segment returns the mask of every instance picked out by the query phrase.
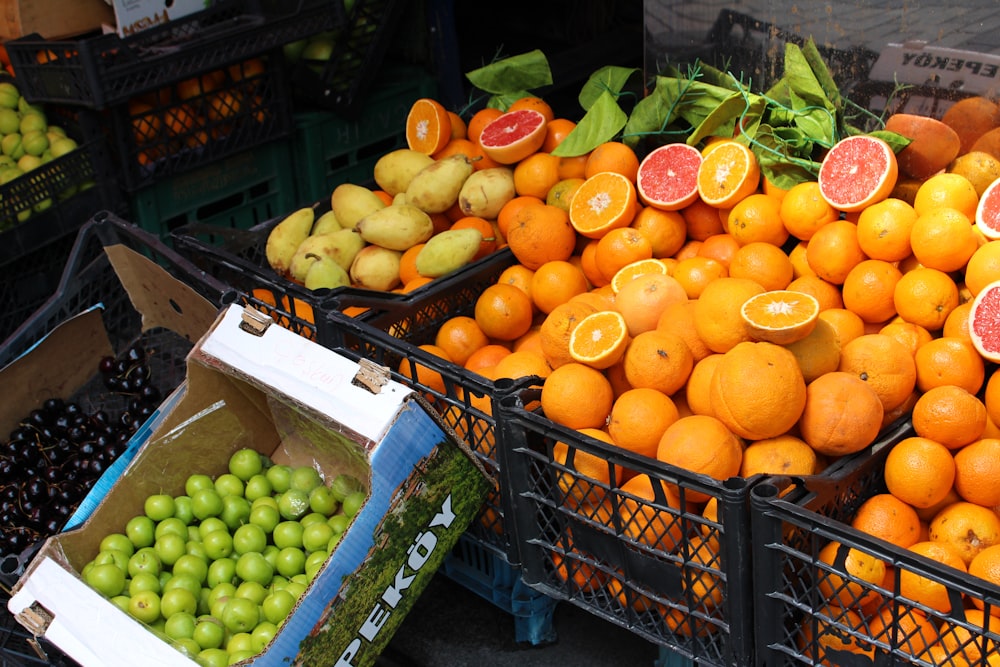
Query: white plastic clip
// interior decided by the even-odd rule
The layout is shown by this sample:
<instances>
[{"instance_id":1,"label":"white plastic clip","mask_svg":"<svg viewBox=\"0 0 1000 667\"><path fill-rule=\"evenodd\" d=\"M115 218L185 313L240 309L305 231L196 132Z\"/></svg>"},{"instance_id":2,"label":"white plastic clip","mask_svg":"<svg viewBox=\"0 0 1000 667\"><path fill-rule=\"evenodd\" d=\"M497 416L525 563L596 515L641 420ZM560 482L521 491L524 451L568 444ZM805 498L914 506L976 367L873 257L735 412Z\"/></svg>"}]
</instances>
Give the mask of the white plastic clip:
<instances>
[{"instance_id":1,"label":"white plastic clip","mask_svg":"<svg viewBox=\"0 0 1000 667\"><path fill-rule=\"evenodd\" d=\"M242 319L240 323L240 329L258 337L262 336L273 322L272 318L264 313L249 306L245 306L242 315Z\"/></svg>"}]
</instances>

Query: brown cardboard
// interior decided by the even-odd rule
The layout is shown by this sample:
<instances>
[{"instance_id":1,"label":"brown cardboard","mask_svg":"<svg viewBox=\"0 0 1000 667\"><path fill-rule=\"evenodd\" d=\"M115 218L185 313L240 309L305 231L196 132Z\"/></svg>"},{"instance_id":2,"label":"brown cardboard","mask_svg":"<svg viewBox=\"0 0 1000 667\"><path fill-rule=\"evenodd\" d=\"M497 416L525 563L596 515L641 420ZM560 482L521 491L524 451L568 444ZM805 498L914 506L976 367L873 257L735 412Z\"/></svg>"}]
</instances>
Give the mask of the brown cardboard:
<instances>
[{"instance_id":1,"label":"brown cardboard","mask_svg":"<svg viewBox=\"0 0 1000 667\"><path fill-rule=\"evenodd\" d=\"M0 40L4 41L35 33L46 39L61 39L100 30L103 24L113 25L115 20L113 9L103 0L0 0Z\"/></svg>"}]
</instances>

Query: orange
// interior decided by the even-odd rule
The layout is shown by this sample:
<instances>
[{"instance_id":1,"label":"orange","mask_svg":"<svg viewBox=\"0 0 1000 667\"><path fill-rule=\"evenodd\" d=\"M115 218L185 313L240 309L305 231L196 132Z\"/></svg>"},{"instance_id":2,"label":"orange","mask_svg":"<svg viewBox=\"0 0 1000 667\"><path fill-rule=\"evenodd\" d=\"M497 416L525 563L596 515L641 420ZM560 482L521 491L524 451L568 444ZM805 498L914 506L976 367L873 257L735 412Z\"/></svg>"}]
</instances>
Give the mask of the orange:
<instances>
[{"instance_id":1,"label":"orange","mask_svg":"<svg viewBox=\"0 0 1000 667\"><path fill-rule=\"evenodd\" d=\"M981 550L968 565L968 573L986 581L995 586L1000 585L1000 545L991 545ZM984 607L983 601L977 597L973 597L972 602L981 611ZM1000 617L1000 606L994 605L991 608L991 614L995 617Z\"/></svg>"},{"instance_id":2,"label":"orange","mask_svg":"<svg viewBox=\"0 0 1000 667\"><path fill-rule=\"evenodd\" d=\"M420 98L413 103L407 115L405 124L407 145L412 150L431 155L441 150L451 139L451 122L448 112L440 102L429 98Z\"/></svg>"},{"instance_id":3,"label":"orange","mask_svg":"<svg viewBox=\"0 0 1000 667\"><path fill-rule=\"evenodd\" d=\"M637 195L634 183L627 177L615 172L599 172L588 177L578 188L569 204L569 218L574 229L583 236L590 238L601 238L614 229L626 227L632 222L638 210Z\"/></svg>"},{"instance_id":4,"label":"orange","mask_svg":"<svg viewBox=\"0 0 1000 667\"><path fill-rule=\"evenodd\" d=\"M1000 423L1000 375L994 371L990 375L986 383L983 399L986 406L989 417L995 423Z\"/></svg>"},{"instance_id":5,"label":"orange","mask_svg":"<svg viewBox=\"0 0 1000 667\"><path fill-rule=\"evenodd\" d=\"M728 268L728 275L737 278L747 278L753 280L768 290L785 290L793 278L793 267L790 258L779 246L766 241L752 241L741 246L734 254Z\"/></svg>"},{"instance_id":6,"label":"orange","mask_svg":"<svg viewBox=\"0 0 1000 667\"><path fill-rule=\"evenodd\" d=\"M534 274L534 271L520 264L515 263L503 270L498 277L496 282L514 285L523 291L530 297L531 295L531 281Z\"/></svg>"},{"instance_id":7,"label":"orange","mask_svg":"<svg viewBox=\"0 0 1000 667\"><path fill-rule=\"evenodd\" d=\"M647 259L641 259L626 265L617 271L611 280L610 284L613 292L617 294L624 285L643 274L651 273L663 275L668 275L667 265L658 259L649 258Z\"/></svg>"},{"instance_id":8,"label":"orange","mask_svg":"<svg viewBox=\"0 0 1000 667\"><path fill-rule=\"evenodd\" d=\"M912 355L916 355L916 350L925 343L929 341L933 338L929 331L918 325L899 319L895 319L879 329L878 333L884 334L894 338L906 346Z\"/></svg>"},{"instance_id":9,"label":"orange","mask_svg":"<svg viewBox=\"0 0 1000 667\"><path fill-rule=\"evenodd\" d=\"M941 329L951 311L959 305L959 289L954 280L945 272L927 267L918 267L904 273L896 284L893 296L893 300L896 311L902 319L919 325L934 333Z\"/></svg>"},{"instance_id":10,"label":"orange","mask_svg":"<svg viewBox=\"0 0 1000 667\"><path fill-rule=\"evenodd\" d=\"M684 394L688 407L693 414L698 414L715 416L711 394L711 381L715 371L723 356L721 353L712 353L695 362L685 387Z\"/></svg>"},{"instance_id":11,"label":"orange","mask_svg":"<svg viewBox=\"0 0 1000 667\"><path fill-rule=\"evenodd\" d=\"M541 406L547 418L569 428L603 428L610 414L614 399L612 387L606 377L598 370L576 362L570 362L555 368L544 381L541 392Z\"/></svg>"},{"instance_id":12,"label":"orange","mask_svg":"<svg viewBox=\"0 0 1000 667\"><path fill-rule=\"evenodd\" d=\"M618 510L622 523L622 533L630 539L638 541L663 552L672 552L684 536L679 518L681 512L679 499L672 489L659 480L655 480L647 474L638 474L621 487L622 495ZM654 489L654 485L662 487L659 495ZM667 507L662 507L665 500Z\"/></svg>"},{"instance_id":13,"label":"orange","mask_svg":"<svg viewBox=\"0 0 1000 667\"><path fill-rule=\"evenodd\" d=\"M839 370L856 375L875 391L885 411L890 411L907 399L915 387L917 374L914 358L909 349L892 337L877 333L860 335L842 346Z\"/></svg>"},{"instance_id":14,"label":"orange","mask_svg":"<svg viewBox=\"0 0 1000 667\"><path fill-rule=\"evenodd\" d=\"M727 217L726 230L742 245L754 242L765 242L781 248L790 235L782 220L780 213L780 203L773 197L760 193L752 193L740 200L731 208Z\"/></svg>"},{"instance_id":15,"label":"orange","mask_svg":"<svg viewBox=\"0 0 1000 667\"><path fill-rule=\"evenodd\" d=\"M994 636L1000 633L1000 621L993 613L987 618L982 610L966 608L962 612L966 623L972 630L950 619L943 622L938 630L940 638L938 645L931 647L930 658L934 663L943 665L950 663L973 666L996 667L1000 662L1000 653L995 639L988 637L987 632ZM983 603L974 596L973 603ZM932 651L940 646L941 652ZM986 648L985 655L983 651L984 640Z\"/></svg>"},{"instance_id":16,"label":"orange","mask_svg":"<svg viewBox=\"0 0 1000 667\"><path fill-rule=\"evenodd\" d=\"M583 318L570 334L569 352L574 361L601 370L608 368L621 360L630 341L630 335L624 318L619 312L605 310L592 313Z\"/></svg>"},{"instance_id":17,"label":"orange","mask_svg":"<svg viewBox=\"0 0 1000 667\"><path fill-rule=\"evenodd\" d=\"M541 148L541 151L548 153L553 151L572 131L576 126L576 122L566 118L551 118L546 127L546 137Z\"/></svg>"},{"instance_id":18,"label":"orange","mask_svg":"<svg viewBox=\"0 0 1000 667\"><path fill-rule=\"evenodd\" d=\"M985 366L982 358L969 341L959 338L939 337L921 346L914 357L917 370L917 388L924 393L934 387L949 384L959 386L976 395L979 391L985 379Z\"/></svg>"},{"instance_id":19,"label":"orange","mask_svg":"<svg viewBox=\"0 0 1000 667\"><path fill-rule=\"evenodd\" d=\"M450 225L450 229L475 229L480 232L482 238L479 249L473 257L473 260L481 259L492 252L497 249L497 242L496 231L491 223L482 217L474 216L466 216L457 220Z\"/></svg>"},{"instance_id":20,"label":"orange","mask_svg":"<svg viewBox=\"0 0 1000 667\"><path fill-rule=\"evenodd\" d=\"M801 439L791 435L780 435L772 438L768 438L752 442L744 449L740 475L747 478L760 474L773 475L812 475L818 471L816 452Z\"/></svg>"},{"instance_id":21,"label":"orange","mask_svg":"<svg viewBox=\"0 0 1000 667\"><path fill-rule=\"evenodd\" d=\"M696 306L696 301L690 299L686 301L668 305L661 314L656 327L660 330L679 334L691 350L696 363L712 353L698 335L694 323L694 310Z\"/></svg>"},{"instance_id":22,"label":"orange","mask_svg":"<svg viewBox=\"0 0 1000 667\"><path fill-rule=\"evenodd\" d=\"M982 438L971 443L954 453L956 473L955 480L955 489L959 496L966 501L993 508L1000 506L1000 485L996 483L1000 478L1000 439L990 438Z\"/></svg>"},{"instance_id":23,"label":"orange","mask_svg":"<svg viewBox=\"0 0 1000 667\"><path fill-rule=\"evenodd\" d=\"M918 217L912 205L901 199L891 197L863 209L858 216L857 225L858 242L862 250L868 257L892 262L904 259L911 254L910 232Z\"/></svg>"},{"instance_id":24,"label":"orange","mask_svg":"<svg viewBox=\"0 0 1000 667\"><path fill-rule=\"evenodd\" d=\"M937 207L918 216L911 229L910 240L914 257L923 266L949 272L964 268L966 264L978 247L977 238L972 220L964 213L951 207Z\"/></svg>"},{"instance_id":25,"label":"orange","mask_svg":"<svg viewBox=\"0 0 1000 667\"><path fill-rule=\"evenodd\" d=\"M611 172L619 174L625 177L634 184L636 179L639 166L639 160L634 150L629 146L619 141L608 141L600 144L589 153L585 168L584 178L588 178L600 172Z\"/></svg>"},{"instance_id":26,"label":"orange","mask_svg":"<svg viewBox=\"0 0 1000 667\"><path fill-rule=\"evenodd\" d=\"M590 287L586 277L581 268L566 260L554 260L543 263L535 270L531 278L530 291L531 299L538 311L548 314L557 306L567 301L574 296L588 291Z\"/></svg>"},{"instance_id":27,"label":"orange","mask_svg":"<svg viewBox=\"0 0 1000 667\"><path fill-rule=\"evenodd\" d=\"M927 606L938 611L947 613L953 608L945 585L932 580L908 568L903 568L899 574L899 584L900 594L906 598ZM959 553L951 546L945 543L930 541L921 541L909 547L910 551L931 559L943 565L954 568L962 572L966 572L966 566Z\"/></svg>"},{"instance_id":28,"label":"orange","mask_svg":"<svg viewBox=\"0 0 1000 667\"><path fill-rule=\"evenodd\" d=\"M709 236L703 240L697 250L696 255L702 257L707 257L716 260L728 269L737 252L741 246L735 237L728 233L718 233Z\"/></svg>"},{"instance_id":29,"label":"orange","mask_svg":"<svg viewBox=\"0 0 1000 667\"><path fill-rule=\"evenodd\" d=\"M877 259L868 259L860 262L849 271L842 285L842 297L845 308L858 314L865 322L874 324L887 321L896 315L894 295L896 285L902 277L900 270L891 262Z\"/></svg>"},{"instance_id":30,"label":"orange","mask_svg":"<svg viewBox=\"0 0 1000 667\"><path fill-rule=\"evenodd\" d=\"M517 379L525 377L531 377L546 378L552 370L541 353L523 349L512 351L497 362L494 368L493 377Z\"/></svg>"},{"instance_id":31,"label":"orange","mask_svg":"<svg viewBox=\"0 0 1000 667\"><path fill-rule=\"evenodd\" d=\"M917 509L931 507L945 498L951 489L955 478L955 463L951 452L943 445L932 440L918 436L910 436L893 445L886 459L884 476L886 485L890 493Z\"/></svg>"},{"instance_id":32,"label":"orange","mask_svg":"<svg viewBox=\"0 0 1000 667\"><path fill-rule=\"evenodd\" d=\"M519 288L508 284L493 284L484 289L476 301L474 317L481 329L489 338L504 341L513 341L530 329L534 312L531 299Z\"/></svg>"},{"instance_id":33,"label":"orange","mask_svg":"<svg viewBox=\"0 0 1000 667\"><path fill-rule=\"evenodd\" d=\"M720 142L704 158L698 174L698 189L701 200L716 208L730 208L757 190L760 180L760 167L755 155L744 145L735 141Z\"/></svg>"},{"instance_id":34,"label":"orange","mask_svg":"<svg viewBox=\"0 0 1000 667\"><path fill-rule=\"evenodd\" d=\"M627 347L623 358L625 375L630 386L634 388L645 387L658 390L669 396L673 394L683 387L693 369L694 361L690 348L679 335L653 329L635 335Z\"/></svg>"},{"instance_id":35,"label":"orange","mask_svg":"<svg viewBox=\"0 0 1000 667\"><path fill-rule=\"evenodd\" d=\"M579 300L571 300L566 303L556 307L542 320L539 330L541 348L546 359L552 368L557 368L566 363L573 361L569 351L569 344L572 332L582 319L597 310L593 305Z\"/></svg>"},{"instance_id":36,"label":"orange","mask_svg":"<svg viewBox=\"0 0 1000 667\"><path fill-rule=\"evenodd\" d=\"M973 297L977 295L985 286L994 281L1000 276L1000 240L995 241L989 241L979 246L970 257L964 269L964 284Z\"/></svg>"},{"instance_id":37,"label":"orange","mask_svg":"<svg viewBox=\"0 0 1000 667\"><path fill-rule=\"evenodd\" d=\"M825 225L816 231L809 241L806 250L807 262L817 275L827 281L837 285L842 285L851 269L867 258L860 246L858 239L857 226L846 220L836 220Z\"/></svg>"},{"instance_id":38,"label":"orange","mask_svg":"<svg viewBox=\"0 0 1000 667\"><path fill-rule=\"evenodd\" d=\"M425 245L425 243L418 243L403 252L400 257L399 274L401 282L405 284L421 276L416 268L416 257Z\"/></svg>"},{"instance_id":39,"label":"orange","mask_svg":"<svg viewBox=\"0 0 1000 667\"><path fill-rule=\"evenodd\" d=\"M881 493L872 496L863 502L851 519L851 526L869 535L885 540L906 549L919 541L921 528L919 516L914 508L890 493Z\"/></svg>"},{"instance_id":40,"label":"orange","mask_svg":"<svg viewBox=\"0 0 1000 667\"><path fill-rule=\"evenodd\" d=\"M491 107L485 107L477 111L471 116L467 124L467 138L472 141L478 144L480 135L486 124L503 114L502 110Z\"/></svg>"},{"instance_id":41,"label":"orange","mask_svg":"<svg viewBox=\"0 0 1000 667\"><path fill-rule=\"evenodd\" d=\"M816 614L809 622L803 623L797 642L799 650L815 665L833 665L852 659L844 656L849 653L865 656L870 661L873 657L873 650L870 644L859 639L856 635L865 631L865 621L858 612L852 609L844 609L838 613L836 622L829 620L827 614ZM854 630L855 634L845 631L844 627Z\"/></svg>"},{"instance_id":42,"label":"orange","mask_svg":"<svg viewBox=\"0 0 1000 667\"><path fill-rule=\"evenodd\" d=\"M658 444L657 459L663 462L693 473L705 474L716 480L722 481L739 474L742 461L742 441L718 419L707 415L690 415L678 419L666 429ZM685 497L692 502L705 502L710 498L707 493L686 488Z\"/></svg>"},{"instance_id":43,"label":"orange","mask_svg":"<svg viewBox=\"0 0 1000 667\"><path fill-rule=\"evenodd\" d=\"M698 299L707 285L714 280L729 275L726 267L717 260L701 256L696 256L683 259L678 262L671 274L681 285L690 299Z\"/></svg>"},{"instance_id":44,"label":"orange","mask_svg":"<svg viewBox=\"0 0 1000 667\"><path fill-rule=\"evenodd\" d=\"M843 308L843 302L840 287L813 274L799 275L791 281L785 289L812 294L819 301L821 312L835 308Z\"/></svg>"},{"instance_id":45,"label":"orange","mask_svg":"<svg viewBox=\"0 0 1000 667\"><path fill-rule=\"evenodd\" d=\"M577 235L570 223L567 212L558 207L549 205L540 200L536 203L529 201L520 206L504 235L508 246L517 260L529 269L536 270L547 261L560 260L568 260L572 255L576 247Z\"/></svg>"},{"instance_id":46,"label":"orange","mask_svg":"<svg viewBox=\"0 0 1000 667\"><path fill-rule=\"evenodd\" d=\"M435 336L434 344L443 350L454 363L464 366L472 353L490 343L488 336L484 333L475 319L468 316L455 316L442 323Z\"/></svg>"},{"instance_id":47,"label":"orange","mask_svg":"<svg viewBox=\"0 0 1000 667\"><path fill-rule=\"evenodd\" d=\"M952 450L958 449L979 439L985 430L988 418L985 405L978 397L961 387L953 385L940 385L929 389L920 395L913 407L912 414L913 428L917 435L937 441Z\"/></svg>"},{"instance_id":48,"label":"orange","mask_svg":"<svg viewBox=\"0 0 1000 667\"><path fill-rule=\"evenodd\" d=\"M885 643L915 657L923 657L925 652L938 638L938 631L934 624L927 618L926 614L912 606L899 604L897 610L890 607L880 607L877 613L868 621L870 634L873 640Z\"/></svg>"},{"instance_id":49,"label":"orange","mask_svg":"<svg viewBox=\"0 0 1000 667\"><path fill-rule=\"evenodd\" d=\"M751 297L745 301L741 307L741 316L750 335L753 340L786 345L802 339L809 335L815 327L819 312L819 301L809 294L786 290L775 289Z\"/></svg>"},{"instance_id":50,"label":"orange","mask_svg":"<svg viewBox=\"0 0 1000 667\"><path fill-rule=\"evenodd\" d=\"M597 267L605 278L610 281L618 270L631 263L639 260L652 258L652 243L639 231L630 227L620 227L609 231L599 239L595 251L594 259Z\"/></svg>"},{"instance_id":51,"label":"orange","mask_svg":"<svg viewBox=\"0 0 1000 667\"><path fill-rule=\"evenodd\" d=\"M856 375L841 371L834 371L820 376L807 385L805 405L798 424L801 437L820 454L836 457L855 453L867 447L874 441L882 427L884 410L875 390Z\"/></svg>"},{"instance_id":52,"label":"orange","mask_svg":"<svg viewBox=\"0 0 1000 667\"><path fill-rule=\"evenodd\" d=\"M440 373L424 363L420 363L415 357L404 358L397 368L400 374L412 380L418 387L427 389L440 394L445 394L445 385L444 380ZM423 352L437 358L448 362L452 361L443 349L433 344L423 344L418 346Z\"/></svg>"},{"instance_id":53,"label":"orange","mask_svg":"<svg viewBox=\"0 0 1000 667\"><path fill-rule=\"evenodd\" d=\"M641 333L655 329L663 311L667 306L688 300L688 296L681 283L672 276L656 273L644 273L622 284L615 297L615 309L622 314L630 335L634 337Z\"/></svg>"},{"instance_id":54,"label":"orange","mask_svg":"<svg viewBox=\"0 0 1000 667\"><path fill-rule=\"evenodd\" d=\"M741 308L744 302L749 298L766 291L759 283L745 278L721 277L705 286L694 310L696 331L707 347L714 352L725 352L740 342L750 340L750 334L742 319Z\"/></svg>"},{"instance_id":55,"label":"orange","mask_svg":"<svg viewBox=\"0 0 1000 667\"><path fill-rule=\"evenodd\" d=\"M710 397L715 415L734 433L749 440L760 440L785 434L798 422L806 404L806 385L794 355L781 346L765 342L742 342L725 352L712 377L710 385Z\"/></svg>"},{"instance_id":56,"label":"orange","mask_svg":"<svg viewBox=\"0 0 1000 667\"><path fill-rule=\"evenodd\" d=\"M616 479L611 479L608 461L597 454L592 453L579 447L575 442L570 443L559 441L552 446L553 462L570 469L559 473L556 481L569 507L582 513L589 514L601 509L606 497L603 486L620 484L623 467L615 466ZM611 438L604 431L594 428L577 429L581 435L611 444Z\"/></svg>"},{"instance_id":57,"label":"orange","mask_svg":"<svg viewBox=\"0 0 1000 667\"><path fill-rule=\"evenodd\" d=\"M558 170L559 158L548 153L542 152L537 152L519 161L513 168L514 187L517 195L530 195L544 200L553 186L560 181Z\"/></svg>"},{"instance_id":58,"label":"orange","mask_svg":"<svg viewBox=\"0 0 1000 667\"><path fill-rule=\"evenodd\" d=\"M665 211L648 206L640 208L631 222L630 226L636 229L649 239L652 246L653 258L663 258L672 257L683 245L687 236L687 227L686 222L682 214L676 211Z\"/></svg>"},{"instance_id":59,"label":"orange","mask_svg":"<svg viewBox=\"0 0 1000 667\"><path fill-rule=\"evenodd\" d=\"M853 340L865 334L865 323L857 314L844 308L828 308L820 311L819 319L825 321L835 329L841 348Z\"/></svg>"},{"instance_id":60,"label":"orange","mask_svg":"<svg viewBox=\"0 0 1000 667\"><path fill-rule=\"evenodd\" d=\"M885 574L885 562L871 554L835 541L830 541L825 544L818 554L819 561L831 567L832 571L821 568L818 573L817 590L824 600L841 607L858 609L878 599L880 594L872 586L882 584Z\"/></svg>"},{"instance_id":61,"label":"orange","mask_svg":"<svg viewBox=\"0 0 1000 667\"><path fill-rule=\"evenodd\" d=\"M547 123L554 120L555 116L551 106L543 99L539 97L529 95L517 99L508 106L507 111L515 111L521 109L531 109L540 112L545 118Z\"/></svg>"},{"instance_id":62,"label":"orange","mask_svg":"<svg viewBox=\"0 0 1000 667\"><path fill-rule=\"evenodd\" d=\"M957 210L971 220L975 219L979 196L971 182L965 177L959 174L942 172L929 177L923 181L917 190L913 204L914 209L919 217L937 208L949 208Z\"/></svg>"},{"instance_id":63,"label":"orange","mask_svg":"<svg viewBox=\"0 0 1000 667\"><path fill-rule=\"evenodd\" d=\"M951 127L940 120L927 115L901 112L894 112L886 119L884 130L895 132L909 139L910 143L897 154L900 173L911 178L924 179L944 169L958 156L961 146L960 137Z\"/></svg>"},{"instance_id":64,"label":"orange","mask_svg":"<svg viewBox=\"0 0 1000 667\"><path fill-rule=\"evenodd\" d=\"M960 555L966 567L980 551L987 547L1000 544L1000 516L991 508L965 501L960 501L947 506L939 511L931 521L928 530L928 537L931 541L948 544Z\"/></svg>"},{"instance_id":65,"label":"orange","mask_svg":"<svg viewBox=\"0 0 1000 667\"><path fill-rule=\"evenodd\" d=\"M478 373L482 371L491 371L497 365L500 360L511 353L511 350L507 347L498 343L491 343L478 349L471 354L466 361L464 367L468 370Z\"/></svg>"},{"instance_id":66,"label":"orange","mask_svg":"<svg viewBox=\"0 0 1000 667\"><path fill-rule=\"evenodd\" d=\"M818 182L814 181L805 181L796 184L789 189L780 202L779 214L782 222L789 233L800 240L807 241L822 226L839 218L840 212L829 204L821 195Z\"/></svg>"},{"instance_id":67,"label":"orange","mask_svg":"<svg viewBox=\"0 0 1000 667\"><path fill-rule=\"evenodd\" d=\"M836 371L839 366L841 348L836 329L826 320L822 318L817 318L814 328L805 338L785 345L788 350L794 355L807 384L826 373Z\"/></svg>"},{"instance_id":68,"label":"orange","mask_svg":"<svg viewBox=\"0 0 1000 667\"><path fill-rule=\"evenodd\" d=\"M497 216L497 224L501 234L506 238L521 209L528 205L544 204L546 200L532 196L516 196L504 204Z\"/></svg>"},{"instance_id":69,"label":"orange","mask_svg":"<svg viewBox=\"0 0 1000 667\"><path fill-rule=\"evenodd\" d=\"M569 205L573 196L579 188L585 181L583 178L572 177L570 178L563 178L561 177L548 191L544 198L546 203L563 209L569 212Z\"/></svg>"},{"instance_id":70,"label":"orange","mask_svg":"<svg viewBox=\"0 0 1000 667\"><path fill-rule=\"evenodd\" d=\"M617 397L613 404L608 423L608 431L617 446L647 457L655 458L659 442L667 427L680 418L676 404L669 396L658 390L646 387L630 388Z\"/></svg>"},{"instance_id":71,"label":"orange","mask_svg":"<svg viewBox=\"0 0 1000 667\"><path fill-rule=\"evenodd\" d=\"M1000 125L1000 107L992 100L983 96L975 95L957 101L946 110L941 117L941 121L948 125L960 136L960 155L970 152L975 141L986 132Z\"/></svg>"},{"instance_id":72,"label":"orange","mask_svg":"<svg viewBox=\"0 0 1000 667\"><path fill-rule=\"evenodd\" d=\"M703 240L712 235L725 232L723 221L719 214L719 209L698 198L691 204L680 211L687 224L689 238L696 240Z\"/></svg>"}]
</instances>

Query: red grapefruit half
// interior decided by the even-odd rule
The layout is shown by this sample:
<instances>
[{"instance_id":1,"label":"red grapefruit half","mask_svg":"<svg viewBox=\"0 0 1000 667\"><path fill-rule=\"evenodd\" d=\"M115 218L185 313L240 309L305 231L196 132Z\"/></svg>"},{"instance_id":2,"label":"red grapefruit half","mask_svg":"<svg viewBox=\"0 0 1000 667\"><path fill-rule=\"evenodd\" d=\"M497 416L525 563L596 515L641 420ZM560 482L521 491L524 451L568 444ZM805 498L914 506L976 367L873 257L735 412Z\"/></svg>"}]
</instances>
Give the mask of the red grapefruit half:
<instances>
[{"instance_id":1,"label":"red grapefruit half","mask_svg":"<svg viewBox=\"0 0 1000 667\"><path fill-rule=\"evenodd\" d=\"M983 358L995 362L1000 362L1000 280L991 283L982 288L974 299L968 318L969 333L974 346Z\"/></svg>"},{"instance_id":2,"label":"red grapefruit half","mask_svg":"<svg viewBox=\"0 0 1000 667\"><path fill-rule=\"evenodd\" d=\"M869 135L854 135L841 140L831 147L821 164L818 176L821 195L829 204L840 211L849 212L859 211L888 197L894 188L898 178L899 170L896 156L889 144L883 140Z\"/></svg>"},{"instance_id":3,"label":"red grapefruit half","mask_svg":"<svg viewBox=\"0 0 1000 667\"><path fill-rule=\"evenodd\" d=\"M992 182L984 191L978 202L975 219L976 226L987 239L994 240L1000 239L1000 178Z\"/></svg>"},{"instance_id":4,"label":"red grapefruit half","mask_svg":"<svg viewBox=\"0 0 1000 667\"><path fill-rule=\"evenodd\" d=\"M506 112L488 123L483 129L479 139L480 144L486 156L501 164L513 164L538 151L545 140L547 123L544 114L532 109L520 109Z\"/></svg>"},{"instance_id":5,"label":"red grapefruit half","mask_svg":"<svg viewBox=\"0 0 1000 667\"><path fill-rule=\"evenodd\" d=\"M640 164L636 181L639 197L644 204L664 211L676 211L688 206L698 197L698 172L702 162L702 153L696 148L684 143L673 143L656 148L645 157Z\"/></svg>"}]
</instances>

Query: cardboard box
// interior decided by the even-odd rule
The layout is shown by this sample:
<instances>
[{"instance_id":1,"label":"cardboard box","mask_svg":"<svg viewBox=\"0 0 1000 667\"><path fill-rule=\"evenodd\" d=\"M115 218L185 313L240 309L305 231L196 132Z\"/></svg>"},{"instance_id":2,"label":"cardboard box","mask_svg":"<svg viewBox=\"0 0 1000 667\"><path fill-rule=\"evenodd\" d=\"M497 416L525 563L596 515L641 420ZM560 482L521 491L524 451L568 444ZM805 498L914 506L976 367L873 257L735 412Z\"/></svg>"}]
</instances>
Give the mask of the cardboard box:
<instances>
[{"instance_id":1,"label":"cardboard box","mask_svg":"<svg viewBox=\"0 0 1000 667\"><path fill-rule=\"evenodd\" d=\"M215 476L226 471L229 456L240 447L253 447L276 462L317 467L327 480L344 471L369 482L368 499L271 643L247 664L371 665L481 505L491 483L473 455L446 428L421 397L386 376L271 323L269 318L234 305L222 312L211 331L191 350L183 395L84 525L48 540L15 587L8 607L23 625L44 636L83 666L133 666L139 654L143 665L192 666L193 662L83 583L78 572L97 553L99 541L142 510L143 499L154 492L183 493L184 480L195 471Z\"/></svg>"},{"instance_id":2,"label":"cardboard box","mask_svg":"<svg viewBox=\"0 0 1000 667\"><path fill-rule=\"evenodd\" d=\"M211 6L212 0L113 0L114 14L118 34L123 37L127 37L141 31L205 9Z\"/></svg>"},{"instance_id":3,"label":"cardboard box","mask_svg":"<svg viewBox=\"0 0 1000 667\"><path fill-rule=\"evenodd\" d=\"M114 12L105 0L0 0L0 41L5 41L36 33L47 39L61 39L101 30L103 24L110 24L114 22Z\"/></svg>"}]
</instances>

